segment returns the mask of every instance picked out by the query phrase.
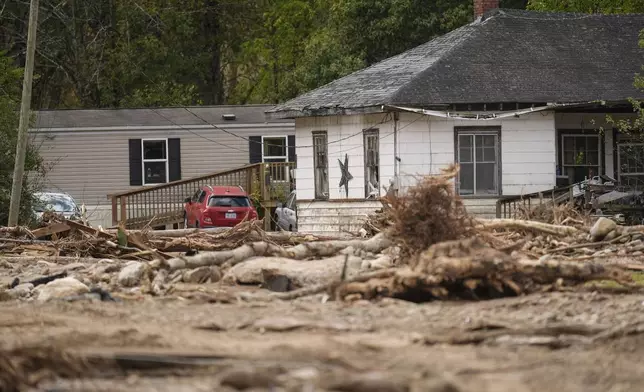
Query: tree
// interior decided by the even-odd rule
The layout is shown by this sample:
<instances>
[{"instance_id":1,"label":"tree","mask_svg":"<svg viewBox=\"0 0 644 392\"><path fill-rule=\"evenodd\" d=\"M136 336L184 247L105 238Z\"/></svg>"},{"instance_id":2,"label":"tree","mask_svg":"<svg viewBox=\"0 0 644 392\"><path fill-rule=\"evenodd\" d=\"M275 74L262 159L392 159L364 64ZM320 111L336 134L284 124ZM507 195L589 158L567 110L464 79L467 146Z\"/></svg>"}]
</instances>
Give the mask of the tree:
<instances>
[{"instance_id":1,"label":"tree","mask_svg":"<svg viewBox=\"0 0 644 392\"><path fill-rule=\"evenodd\" d=\"M5 52L0 52L0 220L1 224L7 224L11 194L12 180L18 132L20 102L23 70L12 65L15 60L7 56ZM21 196L20 217L20 222L28 222L31 216L32 195L35 187L38 174L43 172L42 162L33 146L29 146L25 162L25 172L33 173L29 180L25 179Z\"/></svg>"}]
</instances>

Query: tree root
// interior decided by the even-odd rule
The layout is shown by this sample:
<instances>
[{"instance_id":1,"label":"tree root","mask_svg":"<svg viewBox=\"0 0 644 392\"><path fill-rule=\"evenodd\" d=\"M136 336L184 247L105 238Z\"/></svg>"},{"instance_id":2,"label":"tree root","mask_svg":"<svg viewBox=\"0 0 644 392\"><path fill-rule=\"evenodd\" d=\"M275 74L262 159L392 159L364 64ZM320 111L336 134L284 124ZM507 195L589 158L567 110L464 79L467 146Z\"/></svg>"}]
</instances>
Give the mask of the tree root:
<instances>
[{"instance_id":1,"label":"tree root","mask_svg":"<svg viewBox=\"0 0 644 392\"><path fill-rule=\"evenodd\" d=\"M482 230L522 230L545 233L547 234L561 236L567 236L579 234L581 231L575 227L556 225L535 221L508 219L478 219L478 224L475 228Z\"/></svg>"}]
</instances>

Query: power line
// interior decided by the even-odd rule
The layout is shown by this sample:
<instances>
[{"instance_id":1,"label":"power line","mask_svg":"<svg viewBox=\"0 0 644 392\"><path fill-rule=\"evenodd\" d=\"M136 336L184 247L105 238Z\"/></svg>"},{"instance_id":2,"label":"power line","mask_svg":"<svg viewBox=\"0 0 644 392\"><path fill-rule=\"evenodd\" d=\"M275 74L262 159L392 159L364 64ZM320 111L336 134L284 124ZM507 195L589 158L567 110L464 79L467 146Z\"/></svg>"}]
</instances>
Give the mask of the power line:
<instances>
[{"instance_id":1,"label":"power line","mask_svg":"<svg viewBox=\"0 0 644 392\"><path fill-rule=\"evenodd\" d=\"M164 119L169 122L178 127L187 131L192 134L197 136L201 138L214 143L221 146L232 149L242 152L246 153L249 151L244 150L231 146L229 146L217 141L204 136L193 131L188 128L184 127L158 112L156 109L152 108L149 109L151 110Z\"/></svg>"},{"instance_id":2,"label":"power line","mask_svg":"<svg viewBox=\"0 0 644 392\"><path fill-rule=\"evenodd\" d=\"M283 147L282 145L267 143L260 141L256 141L240 135L234 133L216 125L211 123L195 113L188 108L182 108L203 122L234 137L239 138L248 142L270 146L279 147ZM373 124L370 127L345 137L335 140L328 142L328 144L334 144L351 138L362 134L364 130L372 130L376 126L388 122L387 118L390 113L386 113L381 121ZM297 146L291 146L297 148L313 148L315 145L301 145Z\"/></svg>"}]
</instances>

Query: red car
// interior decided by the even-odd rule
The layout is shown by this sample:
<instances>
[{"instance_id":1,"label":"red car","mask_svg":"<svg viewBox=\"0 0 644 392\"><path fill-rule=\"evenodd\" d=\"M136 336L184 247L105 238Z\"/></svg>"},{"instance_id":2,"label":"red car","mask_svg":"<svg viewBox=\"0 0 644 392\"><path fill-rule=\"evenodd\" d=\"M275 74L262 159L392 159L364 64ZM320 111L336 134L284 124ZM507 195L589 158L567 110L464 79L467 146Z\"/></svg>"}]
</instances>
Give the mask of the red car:
<instances>
[{"instance_id":1,"label":"red car","mask_svg":"<svg viewBox=\"0 0 644 392\"><path fill-rule=\"evenodd\" d=\"M184 223L185 227L198 227L202 228L223 227L232 227L238 224L248 215L248 220L257 219L258 215L247 194L241 186L204 186L197 191L192 197L184 200L185 204L184 209Z\"/></svg>"}]
</instances>

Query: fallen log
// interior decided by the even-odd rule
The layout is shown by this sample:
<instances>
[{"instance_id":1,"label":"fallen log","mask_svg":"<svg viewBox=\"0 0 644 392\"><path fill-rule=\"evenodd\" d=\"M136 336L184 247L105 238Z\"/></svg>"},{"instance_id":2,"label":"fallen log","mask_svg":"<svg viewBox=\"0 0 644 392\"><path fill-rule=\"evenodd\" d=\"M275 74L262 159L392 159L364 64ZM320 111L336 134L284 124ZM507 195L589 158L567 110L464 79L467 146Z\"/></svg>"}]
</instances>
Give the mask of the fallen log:
<instances>
[{"instance_id":1,"label":"fallen log","mask_svg":"<svg viewBox=\"0 0 644 392\"><path fill-rule=\"evenodd\" d=\"M254 257L261 257L274 256L297 260L301 260L313 257L325 257L332 256L347 248L351 247L355 250L360 250L372 253L378 253L394 244L382 233L381 233L367 240L356 239L352 240L336 240L304 243L290 248L285 248L266 242L257 242L246 244L232 250L202 253L187 257L178 257L167 260L164 264L172 271L185 268L195 268L203 266L220 265L227 263L233 265Z\"/></svg>"},{"instance_id":2,"label":"fallen log","mask_svg":"<svg viewBox=\"0 0 644 392\"><path fill-rule=\"evenodd\" d=\"M581 233L580 229L569 226L556 225L535 221L508 219L478 219L476 228L483 230L521 230L537 232L560 236L566 236L575 235Z\"/></svg>"}]
</instances>

